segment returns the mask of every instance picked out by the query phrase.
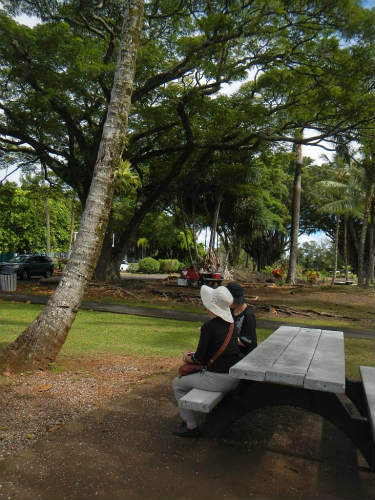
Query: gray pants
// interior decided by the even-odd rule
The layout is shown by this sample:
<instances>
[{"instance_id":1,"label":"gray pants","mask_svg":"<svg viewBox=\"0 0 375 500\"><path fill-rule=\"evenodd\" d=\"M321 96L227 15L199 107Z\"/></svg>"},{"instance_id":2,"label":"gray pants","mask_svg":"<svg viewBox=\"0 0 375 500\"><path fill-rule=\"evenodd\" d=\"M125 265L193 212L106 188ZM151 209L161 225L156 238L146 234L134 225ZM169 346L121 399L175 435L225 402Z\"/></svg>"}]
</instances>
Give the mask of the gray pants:
<instances>
[{"instance_id":1,"label":"gray pants","mask_svg":"<svg viewBox=\"0 0 375 500\"><path fill-rule=\"evenodd\" d=\"M176 377L173 381L173 388L175 397L177 401L192 389L194 388L198 389L228 393L235 389L239 385L239 380L232 377L226 373L218 373L207 371L195 373L180 378ZM198 425L199 417L195 411L180 408L179 410L181 418L189 428L194 428Z\"/></svg>"}]
</instances>

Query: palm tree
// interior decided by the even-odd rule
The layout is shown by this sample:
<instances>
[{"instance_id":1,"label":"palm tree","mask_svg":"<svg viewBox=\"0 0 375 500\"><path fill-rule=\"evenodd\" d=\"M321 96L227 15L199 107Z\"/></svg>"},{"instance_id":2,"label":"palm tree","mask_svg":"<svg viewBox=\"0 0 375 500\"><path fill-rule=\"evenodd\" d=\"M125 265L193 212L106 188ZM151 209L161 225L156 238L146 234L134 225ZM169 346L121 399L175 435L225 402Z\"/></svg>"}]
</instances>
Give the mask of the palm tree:
<instances>
[{"instance_id":1,"label":"palm tree","mask_svg":"<svg viewBox=\"0 0 375 500\"><path fill-rule=\"evenodd\" d=\"M345 271L346 280L348 280L348 256L347 227L348 219L352 217L358 217L368 220L367 209L363 210L364 198L364 191L362 187L365 182L363 171L357 165L348 163L342 158L336 155L333 163L336 168L335 180L321 181L318 184L324 188L326 195L329 200L321 207L322 211L330 213L336 217L335 239L334 246L335 250L334 255L334 264L331 284L334 285L337 266L339 228L342 217L344 225L344 249ZM362 260L362 271L363 269L364 249L364 244L359 246L358 257L358 284L363 284L360 280L360 263ZM361 242L364 234L364 243L366 234L367 226L363 222L361 233Z\"/></svg>"},{"instance_id":2,"label":"palm tree","mask_svg":"<svg viewBox=\"0 0 375 500\"><path fill-rule=\"evenodd\" d=\"M139 238L137 242L137 247L139 248L140 246L141 250L141 257L143 260L144 256L144 250L148 248L149 248L149 242L147 238L143 237L141 238Z\"/></svg>"},{"instance_id":3,"label":"palm tree","mask_svg":"<svg viewBox=\"0 0 375 500\"><path fill-rule=\"evenodd\" d=\"M61 281L45 307L38 316L20 336L1 353L0 364L12 369L17 368L44 368L54 361L65 340L82 301L85 288L94 271L103 240L107 225L113 198L115 170L119 165L125 144L128 117L130 108L136 58L139 45L144 6L142 0L128 0L124 5L124 18L111 96L89 193L72 255L64 271Z\"/></svg>"}]
</instances>

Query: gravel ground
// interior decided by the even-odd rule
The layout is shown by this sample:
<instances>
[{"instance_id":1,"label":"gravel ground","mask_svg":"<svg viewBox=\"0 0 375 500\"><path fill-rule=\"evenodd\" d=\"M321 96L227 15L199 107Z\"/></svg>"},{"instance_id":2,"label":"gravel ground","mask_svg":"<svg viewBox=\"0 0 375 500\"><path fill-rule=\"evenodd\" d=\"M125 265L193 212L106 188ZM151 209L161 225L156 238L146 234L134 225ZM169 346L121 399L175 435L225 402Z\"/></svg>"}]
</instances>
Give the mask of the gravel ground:
<instances>
[{"instance_id":1,"label":"gravel ground","mask_svg":"<svg viewBox=\"0 0 375 500\"><path fill-rule=\"evenodd\" d=\"M126 356L107 356L99 360L82 359L76 360L65 358L59 360L59 368L65 370L59 373L48 371L12 375L6 372L0 378L0 462L22 448L31 444L49 433L53 433L63 425L95 409L103 408L109 401L130 391L153 374L167 371L177 364L176 358L138 358Z\"/></svg>"}]
</instances>

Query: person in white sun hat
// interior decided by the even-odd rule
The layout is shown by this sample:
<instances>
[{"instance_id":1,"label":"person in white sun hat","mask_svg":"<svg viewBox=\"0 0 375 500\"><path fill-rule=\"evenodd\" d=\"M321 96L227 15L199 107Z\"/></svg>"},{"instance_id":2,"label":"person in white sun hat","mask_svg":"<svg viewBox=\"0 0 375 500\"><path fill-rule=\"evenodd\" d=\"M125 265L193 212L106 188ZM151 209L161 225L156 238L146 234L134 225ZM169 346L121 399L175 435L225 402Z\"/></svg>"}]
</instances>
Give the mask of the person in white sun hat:
<instances>
[{"instance_id":1,"label":"person in white sun hat","mask_svg":"<svg viewBox=\"0 0 375 500\"><path fill-rule=\"evenodd\" d=\"M185 364L199 364L205 366L202 371L178 377L173 380L173 390L177 401L192 389L195 388L210 391L215 391L227 393L233 390L237 387L239 380L229 376L229 368L241 359L237 338L233 332L233 318L229 307L233 302L233 297L227 288L222 285L215 289L203 285L200 291L202 302L212 319L205 322L201 328L199 343L195 352L182 355ZM201 433L198 424L197 413L191 410L180 408L180 415L183 422L174 434L181 437L199 437Z\"/></svg>"}]
</instances>

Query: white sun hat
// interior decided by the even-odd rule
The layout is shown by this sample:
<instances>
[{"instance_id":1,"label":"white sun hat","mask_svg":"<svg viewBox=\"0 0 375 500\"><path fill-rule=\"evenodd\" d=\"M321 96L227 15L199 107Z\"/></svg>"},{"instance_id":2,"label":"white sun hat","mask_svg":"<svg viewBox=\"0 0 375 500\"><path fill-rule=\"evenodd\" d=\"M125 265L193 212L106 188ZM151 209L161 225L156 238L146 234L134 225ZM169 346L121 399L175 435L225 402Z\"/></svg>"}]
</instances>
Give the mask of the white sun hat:
<instances>
[{"instance_id":1,"label":"white sun hat","mask_svg":"<svg viewBox=\"0 0 375 500\"><path fill-rule=\"evenodd\" d=\"M233 318L229 307L233 302L233 296L226 287L220 286L215 289L209 287L203 284L200 291L202 301L204 306L210 311L217 316L221 318L226 322L233 323Z\"/></svg>"}]
</instances>

